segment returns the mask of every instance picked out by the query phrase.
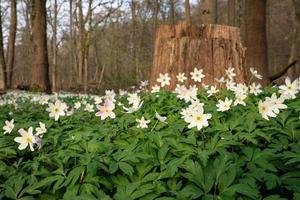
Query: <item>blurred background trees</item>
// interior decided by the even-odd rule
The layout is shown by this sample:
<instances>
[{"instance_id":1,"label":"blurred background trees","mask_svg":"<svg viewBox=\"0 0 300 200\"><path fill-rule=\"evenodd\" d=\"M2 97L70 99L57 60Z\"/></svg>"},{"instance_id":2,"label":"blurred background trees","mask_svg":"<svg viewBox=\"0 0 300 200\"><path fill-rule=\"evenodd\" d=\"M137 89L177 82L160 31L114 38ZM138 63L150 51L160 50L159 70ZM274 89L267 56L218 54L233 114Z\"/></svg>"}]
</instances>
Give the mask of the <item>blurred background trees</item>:
<instances>
[{"instance_id":1,"label":"blurred background trees","mask_svg":"<svg viewBox=\"0 0 300 200\"><path fill-rule=\"evenodd\" d=\"M271 76L281 71L287 66L299 58L300 32L299 28L300 14L299 1L295 0L159 0L47 0L40 1L24 0L1 0L0 25L0 90L6 88L19 88L24 89L35 88L44 90L51 85L53 91L63 90L89 92L101 92L105 89L127 88L149 78L153 59L155 31L160 24L174 24L181 20L185 19L194 25L200 25L204 23L220 24L240 27L244 46L248 48L247 55L248 67L254 67L266 76ZM288 74L294 78L300 76L300 67L299 63L291 68ZM36 11L36 2L45 4L45 9ZM44 17L47 26L42 28ZM47 47L41 45L45 39ZM44 66L40 72L40 65Z\"/></svg>"}]
</instances>

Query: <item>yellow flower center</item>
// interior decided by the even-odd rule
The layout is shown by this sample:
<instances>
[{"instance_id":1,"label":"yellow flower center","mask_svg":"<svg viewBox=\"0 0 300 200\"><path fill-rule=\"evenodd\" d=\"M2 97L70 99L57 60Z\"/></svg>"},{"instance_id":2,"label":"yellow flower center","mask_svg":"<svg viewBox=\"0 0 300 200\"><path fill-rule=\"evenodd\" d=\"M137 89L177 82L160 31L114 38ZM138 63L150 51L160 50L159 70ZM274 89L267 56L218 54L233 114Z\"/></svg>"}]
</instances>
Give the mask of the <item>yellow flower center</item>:
<instances>
[{"instance_id":1,"label":"yellow flower center","mask_svg":"<svg viewBox=\"0 0 300 200\"><path fill-rule=\"evenodd\" d=\"M29 143L32 143L32 137L30 136L25 136L25 141Z\"/></svg>"}]
</instances>

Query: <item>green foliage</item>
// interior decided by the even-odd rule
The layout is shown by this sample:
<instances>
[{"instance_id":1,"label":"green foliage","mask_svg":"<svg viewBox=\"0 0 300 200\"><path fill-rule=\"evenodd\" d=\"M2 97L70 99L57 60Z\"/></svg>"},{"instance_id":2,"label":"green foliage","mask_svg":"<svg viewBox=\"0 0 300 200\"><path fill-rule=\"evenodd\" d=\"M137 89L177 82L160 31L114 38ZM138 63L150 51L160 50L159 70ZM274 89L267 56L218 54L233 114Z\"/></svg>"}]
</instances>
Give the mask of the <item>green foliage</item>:
<instances>
[{"instance_id":1,"label":"green foliage","mask_svg":"<svg viewBox=\"0 0 300 200\"><path fill-rule=\"evenodd\" d=\"M268 122L259 115L257 107L258 97L251 96L246 99L247 106L237 106L225 113L217 112L215 106L217 99L199 95L200 101L204 103L205 112L212 113L209 126L199 131L187 128L187 124L181 119L180 110L188 104L181 101L173 94L163 91L158 94L145 94L141 96L144 102L142 109L132 114L124 114L120 106L116 108L116 119L108 119L102 121L92 113L88 113L81 108L71 116L61 118L56 122L48 117L45 106L31 103L26 100L18 102L19 107L15 110L12 105L0 106L0 128L4 125L5 120L14 119L16 126L12 133L6 135L0 134L0 199L17 199L21 200L38 199L70 199L133 200L137 199L148 200L196 199L213 200L247 200L256 199L269 200L300 199L300 124L299 120L300 98L287 102L288 109L282 111L277 118L271 118ZM18 136L17 129L32 126L38 126L39 121L45 123L48 130L42 139L42 149L32 152L28 149L21 151L17 149L17 145L13 140ZM135 120L143 116L152 121L148 129L137 129ZM167 124L158 121L155 117L155 111L168 117ZM72 106L78 99L76 97L62 99ZM124 97L118 97L117 101L125 102ZM223 91L218 95L232 95ZM13 112L12 117L7 113ZM263 94L258 98L264 98Z\"/></svg>"}]
</instances>

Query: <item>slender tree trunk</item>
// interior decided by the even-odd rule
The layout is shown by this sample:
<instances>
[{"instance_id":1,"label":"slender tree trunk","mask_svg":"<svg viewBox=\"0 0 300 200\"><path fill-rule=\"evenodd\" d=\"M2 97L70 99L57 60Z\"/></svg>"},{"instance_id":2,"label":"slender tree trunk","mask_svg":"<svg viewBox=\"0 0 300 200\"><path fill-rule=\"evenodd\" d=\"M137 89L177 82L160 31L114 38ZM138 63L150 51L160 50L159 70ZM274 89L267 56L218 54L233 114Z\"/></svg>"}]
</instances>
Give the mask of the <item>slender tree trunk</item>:
<instances>
[{"instance_id":1,"label":"slender tree trunk","mask_svg":"<svg viewBox=\"0 0 300 200\"><path fill-rule=\"evenodd\" d=\"M72 71L71 76L71 81L73 82L77 80L75 78L77 73L77 68L76 57L74 51L76 48L76 46L74 38L74 31L73 29L74 25L73 21L74 17L73 12L73 0L70 0L69 3L69 17L70 15L69 22L69 28L70 34L69 32L70 38L70 42L69 40L70 48L70 63Z\"/></svg>"},{"instance_id":2,"label":"slender tree trunk","mask_svg":"<svg viewBox=\"0 0 300 200\"><path fill-rule=\"evenodd\" d=\"M246 0L245 28L245 45L247 49L246 52L246 64L248 72L251 67L256 68L258 71L265 78L260 82L266 85L269 81L268 80L267 49L266 26L265 28L266 22L266 0Z\"/></svg>"},{"instance_id":3,"label":"slender tree trunk","mask_svg":"<svg viewBox=\"0 0 300 200\"><path fill-rule=\"evenodd\" d=\"M291 77L293 79L298 78L300 75L300 2L297 0L293 0L293 2L295 14L294 18L295 28L293 36L293 42L291 48L289 61L288 65L289 64L296 60L298 61L296 65L290 70L289 69L288 76Z\"/></svg>"},{"instance_id":4,"label":"slender tree trunk","mask_svg":"<svg viewBox=\"0 0 300 200\"><path fill-rule=\"evenodd\" d=\"M6 66L4 54L3 41L2 24L2 10L0 6L0 92L1 91L2 91L6 89L6 76L5 72L6 70ZM0 5L1 5L1 0L0 1Z\"/></svg>"},{"instance_id":5,"label":"slender tree trunk","mask_svg":"<svg viewBox=\"0 0 300 200\"><path fill-rule=\"evenodd\" d=\"M190 4L189 0L185 0L185 12L186 20L188 24L192 24L191 14L190 9Z\"/></svg>"},{"instance_id":6,"label":"slender tree trunk","mask_svg":"<svg viewBox=\"0 0 300 200\"><path fill-rule=\"evenodd\" d=\"M12 84L13 71L14 65L15 47L15 43L17 27L17 11L16 9L17 5L17 1L15 0L11 0L11 11L10 9L11 15L9 33L8 45L7 52L7 87L10 88L11 88Z\"/></svg>"},{"instance_id":7,"label":"slender tree trunk","mask_svg":"<svg viewBox=\"0 0 300 200\"><path fill-rule=\"evenodd\" d=\"M169 0L170 8L169 16L170 22L170 23L174 25L175 23L175 4L174 0Z\"/></svg>"},{"instance_id":8,"label":"slender tree trunk","mask_svg":"<svg viewBox=\"0 0 300 200\"><path fill-rule=\"evenodd\" d=\"M36 90L49 92L50 94L51 90L49 75L49 66L47 46L47 35L46 12L46 0L32 0L32 29L33 51L33 63L31 72L32 76L31 83L31 89Z\"/></svg>"},{"instance_id":9,"label":"slender tree trunk","mask_svg":"<svg viewBox=\"0 0 300 200\"><path fill-rule=\"evenodd\" d=\"M206 24L216 24L217 22L217 0L201 0L201 4L200 9L202 22Z\"/></svg>"},{"instance_id":10,"label":"slender tree trunk","mask_svg":"<svg viewBox=\"0 0 300 200\"><path fill-rule=\"evenodd\" d=\"M53 56L52 59L52 90L55 91L56 91L56 87L57 71L57 19L58 11L57 0L54 0L54 6L53 25L52 23L53 27L52 44L52 51L53 49L52 56Z\"/></svg>"},{"instance_id":11,"label":"slender tree trunk","mask_svg":"<svg viewBox=\"0 0 300 200\"><path fill-rule=\"evenodd\" d=\"M132 26L132 50L134 62L135 74L136 80L136 84L138 84L139 80L139 76L140 72L139 71L139 65L137 51L138 53L137 48L138 48L137 41L136 36L137 38L137 15L136 17L137 2L134 0L132 0L131 3L131 8Z\"/></svg>"},{"instance_id":12,"label":"slender tree trunk","mask_svg":"<svg viewBox=\"0 0 300 200\"><path fill-rule=\"evenodd\" d=\"M236 18L236 0L228 0L228 24L232 26L236 26L235 20Z\"/></svg>"},{"instance_id":13,"label":"slender tree trunk","mask_svg":"<svg viewBox=\"0 0 300 200\"><path fill-rule=\"evenodd\" d=\"M83 84L83 73L84 65L85 47L85 27L83 12L82 4L82 0L79 0L78 6L79 10L79 46L78 67L77 72L78 72L77 76L78 80L78 82L80 85Z\"/></svg>"},{"instance_id":14,"label":"slender tree trunk","mask_svg":"<svg viewBox=\"0 0 300 200\"><path fill-rule=\"evenodd\" d=\"M153 19L152 17L153 23L153 30L155 36L155 32L158 25L158 18L159 6L159 2L158 0L154 0L153 3Z\"/></svg>"}]
</instances>

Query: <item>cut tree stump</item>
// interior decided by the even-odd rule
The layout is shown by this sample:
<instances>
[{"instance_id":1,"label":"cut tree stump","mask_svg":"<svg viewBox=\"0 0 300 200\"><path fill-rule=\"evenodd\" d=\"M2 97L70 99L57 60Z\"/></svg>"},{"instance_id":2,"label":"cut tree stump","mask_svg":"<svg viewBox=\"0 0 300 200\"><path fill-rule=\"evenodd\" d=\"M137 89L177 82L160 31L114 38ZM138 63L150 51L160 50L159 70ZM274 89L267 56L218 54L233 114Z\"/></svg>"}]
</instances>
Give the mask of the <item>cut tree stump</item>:
<instances>
[{"instance_id":1,"label":"cut tree stump","mask_svg":"<svg viewBox=\"0 0 300 200\"><path fill-rule=\"evenodd\" d=\"M247 78L244 67L245 65L245 49L241 42L239 28L235 27L211 24L206 24L199 27L188 25L184 20L175 25L162 25L157 29L154 53L154 58L150 82L150 87L156 85L160 73L169 73L171 80L171 85L164 87L169 90L173 90L178 82L175 75L183 71L188 78L185 83L186 86L195 84L199 86L203 83L209 85L222 86L214 79L217 78L225 77L225 70L229 67L235 68L236 77L233 79L240 84L246 82ZM195 68L203 69L203 73L205 76L201 83L196 83L190 79L190 74Z\"/></svg>"}]
</instances>

